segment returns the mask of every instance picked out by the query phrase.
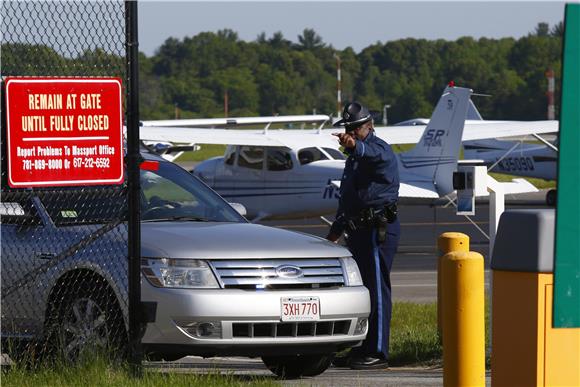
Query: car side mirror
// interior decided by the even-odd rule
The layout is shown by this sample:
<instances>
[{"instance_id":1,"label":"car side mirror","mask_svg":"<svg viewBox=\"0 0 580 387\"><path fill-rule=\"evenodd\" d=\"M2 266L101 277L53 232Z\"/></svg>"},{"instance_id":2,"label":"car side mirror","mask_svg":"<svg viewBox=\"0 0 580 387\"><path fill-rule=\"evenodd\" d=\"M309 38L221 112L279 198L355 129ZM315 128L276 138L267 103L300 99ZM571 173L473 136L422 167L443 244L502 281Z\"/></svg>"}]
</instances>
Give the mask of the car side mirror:
<instances>
[{"instance_id":1,"label":"car side mirror","mask_svg":"<svg viewBox=\"0 0 580 387\"><path fill-rule=\"evenodd\" d=\"M240 215L245 216L247 215L247 211L244 205L240 203L229 203Z\"/></svg>"}]
</instances>

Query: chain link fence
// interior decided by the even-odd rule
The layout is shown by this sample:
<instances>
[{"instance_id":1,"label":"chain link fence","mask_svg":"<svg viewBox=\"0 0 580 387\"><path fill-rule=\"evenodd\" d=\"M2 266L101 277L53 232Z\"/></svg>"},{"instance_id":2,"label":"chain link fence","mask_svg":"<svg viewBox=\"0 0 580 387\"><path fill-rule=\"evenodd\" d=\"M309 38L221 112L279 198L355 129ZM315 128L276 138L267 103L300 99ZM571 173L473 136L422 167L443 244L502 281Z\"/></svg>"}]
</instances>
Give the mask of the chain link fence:
<instances>
[{"instance_id":1,"label":"chain link fence","mask_svg":"<svg viewBox=\"0 0 580 387\"><path fill-rule=\"evenodd\" d=\"M115 356L125 356L129 339L128 242L128 180L121 185L29 188L10 188L7 183L7 164L5 91L3 87L2 102L2 185L0 211L1 221L1 315L2 352L8 352L12 358L46 356L75 360L96 350L113 350ZM2 78L34 76L47 77L120 77L126 90L127 71L125 2L119 1L47 2L3 1L2 6L1 36Z\"/></svg>"}]
</instances>

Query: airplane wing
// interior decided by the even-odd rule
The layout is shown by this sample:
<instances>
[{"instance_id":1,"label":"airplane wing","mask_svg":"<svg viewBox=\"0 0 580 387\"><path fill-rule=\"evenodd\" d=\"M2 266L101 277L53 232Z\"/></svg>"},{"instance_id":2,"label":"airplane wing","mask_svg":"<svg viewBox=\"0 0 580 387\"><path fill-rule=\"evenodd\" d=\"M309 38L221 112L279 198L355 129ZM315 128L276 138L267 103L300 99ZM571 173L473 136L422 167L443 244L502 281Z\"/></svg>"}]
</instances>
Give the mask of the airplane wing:
<instances>
[{"instance_id":1,"label":"airplane wing","mask_svg":"<svg viewBox=\"0 0 580 387\"><path fill-rule=\"evenodd\" d=\"M323 123L330 120L327 115L295 115L297 116L249 117L206 119L147 121L143 121L140 130L140 137L142 141L179 143L188 144L227 144L231 145L299 147L304 145L332 147L338 149L338 140L331 134L341 131L338 127L324 130L280 129L271 130L263 129L210 129L206 126L263 124L278 123L297 123L312 122ZM558 132L559 121L487 121L467 120L464 126L462 141L551 133ZM411 144L419 141L425 129L424 125L406 125L402 126L374 127L376 134L381 138L391 144Z\"/></svg>"},{"instance_id":2,"label":"airplane wing","mask_svg":"<svg viewBox=\"0 0 580 387\"><path fill-rule=\"evenodd\" d=\"M164 120L143 121L141 126L146 127L150 126L155 127L189 127L196 128L205 127L228 126L253 125L264 125L278 123L323 123L329 121L330 117L326 115L290 115L288 116L273 116L251 117L212 118L208 119L186 119Z\"/></svg>"},{"instance_id":3,"label":"airplane wing","mask_svg":"<svg viewBox=\"0 0 580 387\"><path fill-rule=\"evenodd\" d=\"M431 198L435 199L440 197L436 189L434 184L431 182L413 182L412 184L400 183L399 190L399 197L404 198Z\"/></svg>"},{"instance_id":4,"label":"airplane wing","mask_svg":"<svg viewBox=\"0 0 580 387\"><path fill-rule=\"evenodd\" d=\"M532 192L538 192L538 190L535 186L525 179L520 178L516 178L509 182L504 182L500 183L504 190L504 194L512 194Z\"/></svg>"},{"instance_id":5,"label":"airplane wing","mask_svg":"<svg viewBox=\"0 0 580 387\"><path fill-rule=\"evenodd\" d=\"M399 197L404 198L439 198L439 194L437 192L433 183L424 181L412 182L414 184L400 183L399 190ZM340 180L332 180L330 184L337 188L340 188L341 182Z\"/></svg>"},{"instance_id":6,"label":"airplane wing","mask_svg":"<svg viewBox=\"0 0 580 387\"><path fill-rule=\"evenodd\" d=\"M261 130L191 128L189 127L166 127L142 126L140 129L140 138L142 141L192 144L218 144L237 145L260 146L270 146L294 148L298 148L306 146L314 146L338 148L338 139L325 131L319 132L315 130L271 130L267 131Z\"/></svg>"},{"instance_id":7,"label":"airplane wing","mask_svg":"<svg viewBox=\"0 0 580 387\"><path fill-rule=\"evenodd\" d=\"M559 129L559 122L554 120L536 121L476 121L470 120L465 122L462 141L495 138L521 136L536 134L556 133ZM375 127L375 131L378 136L390 144L406 144L417 143L420 139L425 129L424 126L412 125L414 126L399 126Z\"/></svg>"},{"instance_id":8,"label":"airplane wing","mask_svg":"<svg viewBox=\"0 0 580 387\"><path fill-rule=\"evenodd\" d=\"M481 121L466 123L464 127L464 131L462 141L490 138L495 138L521 136L536 134L557 133L559 130L559 121L553 120L546 120L542 121Z\"/></svg>"}]
</instances>

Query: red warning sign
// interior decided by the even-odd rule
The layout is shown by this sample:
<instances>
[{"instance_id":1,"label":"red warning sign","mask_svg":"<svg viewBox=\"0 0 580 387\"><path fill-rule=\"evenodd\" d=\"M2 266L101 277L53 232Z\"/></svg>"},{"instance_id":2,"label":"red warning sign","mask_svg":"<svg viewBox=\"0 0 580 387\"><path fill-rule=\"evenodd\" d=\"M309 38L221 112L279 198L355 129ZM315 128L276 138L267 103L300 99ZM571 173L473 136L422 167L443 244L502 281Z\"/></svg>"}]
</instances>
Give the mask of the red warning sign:
<instances>
[{"instance_id":1,"label":"red warning sign","mask_svg":"<svg viewBox=\"0 0 580 387\"><path fill-rule=\"evenodd\" d=\"M10 186L16 188L23 187L121 184L124 180L123 163L123 135L122 92L121 79L117 78L56 79L52 78L7 78L5 85L7 128L8 182Z\"/></svg>"}]
</instances>

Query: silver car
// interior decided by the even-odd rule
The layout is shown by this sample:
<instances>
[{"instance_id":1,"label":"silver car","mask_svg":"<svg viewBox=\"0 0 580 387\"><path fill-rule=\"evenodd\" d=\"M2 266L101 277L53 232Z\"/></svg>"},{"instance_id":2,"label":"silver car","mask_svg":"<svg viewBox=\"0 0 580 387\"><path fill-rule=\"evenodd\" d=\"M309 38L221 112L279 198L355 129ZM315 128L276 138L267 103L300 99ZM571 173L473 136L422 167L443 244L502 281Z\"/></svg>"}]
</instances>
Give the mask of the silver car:
<instances>
[{"instance_id":1,"label":"silver car","mask_svg":"<svg viewBox=\"0 0 580 387\"><path fill-rule=\"evenodd\" d=\"M370 310L368 291L363 285L357 265L345 248L314 236L249 223L216 193L183 169L152 154L142 153L147 161L141 171L141 238L142 300L148 311L148 321L142 340L143 348L150 359L175 359L188 355L210 356L225 355L260 356L269 369L280 376L318 375L329 366L334 352L357 345L365 338ZM16 266L11 260L18 243L27 248L21 232L11 224L2 224L2 282L12 290L8 297L2 297L2 338L27 336L30 340L46 335L46 320L65 318L51 315L64 310L50 307L50 297L55 286L64 287L74 270L92 270L94 277L104 282L113 296L127 328L127 259L113 259L83 251L70 255L51 266L50 270L36 274L36 287L9 287L12 277L23 278L22 273L14 275L15 267L22 271L35 270L30 266ZM46 226L50 213L39 216L38 228L82 237L95 225ZM96 245L110 246L123 241L110 232L91 242ZM76 290L78 302L92 298L89 292ZM37 305L27 316L20 307L25 304ZM43 210L39 199L31 202L39 215ZM2 203L2 212L6 211L19 203ZM91 318L100 321L108 317L92 312ZM68 337L68 343L81 343L78 337ZM69 304L74 308L74 294ZM105 315L110 308L102 308ZM36 231L36 240L42 232Z\"/></svg>"}]
</instances>

